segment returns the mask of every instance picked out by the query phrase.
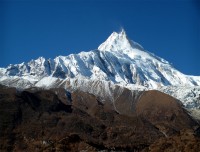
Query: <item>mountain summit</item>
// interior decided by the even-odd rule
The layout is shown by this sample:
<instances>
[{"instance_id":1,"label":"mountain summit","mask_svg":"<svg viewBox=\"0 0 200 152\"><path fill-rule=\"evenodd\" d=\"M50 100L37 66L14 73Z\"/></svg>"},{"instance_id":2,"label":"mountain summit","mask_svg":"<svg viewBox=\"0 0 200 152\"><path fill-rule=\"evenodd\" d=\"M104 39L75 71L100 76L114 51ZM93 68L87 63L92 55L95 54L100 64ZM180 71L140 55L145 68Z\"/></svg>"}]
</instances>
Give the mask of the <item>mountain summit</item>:
<instances>
[{"instance_id":1,"label":"mountain summit","mask_svg":"<svg viewBox=\"0 0 200 152\"><path fill-rule=\"evenodd\" d=\"M135 42L132 41L128 39L128 38L124 29L122 29L120 33L114 32L109 36L107 40L98 47L98 50L103 51L116 51L131 50L133 48L143 49L140 45Z\"/></svg>"}]
</instances>

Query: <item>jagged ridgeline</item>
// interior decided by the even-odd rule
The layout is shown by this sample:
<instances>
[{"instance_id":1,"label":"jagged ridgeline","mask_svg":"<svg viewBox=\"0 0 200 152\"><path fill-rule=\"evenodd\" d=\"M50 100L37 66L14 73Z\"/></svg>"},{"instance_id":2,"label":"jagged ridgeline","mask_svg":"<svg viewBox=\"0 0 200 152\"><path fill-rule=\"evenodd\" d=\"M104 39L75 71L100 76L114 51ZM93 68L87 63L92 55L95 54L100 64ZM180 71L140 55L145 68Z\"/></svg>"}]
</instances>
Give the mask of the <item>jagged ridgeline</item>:
<instances>
[{"instance_id":1,"label":"jagged ridgeline","mask_svg":"<svg viewBox=\"0 0 200 152\"><path fill-rule=\"evenodd\" d=\"M85 52L81 52L78 54L73 54L66 56L59 56L54 59L47 59L40 57L27 63L11 65L5 68L0 68L0 84L21 89L33 87L52 88L64 88L70 91L78 89L83 91L92 93L99 96L113 98L113 90L118 86L132 90L150 90L154 89L159 90L181 100L187 108L199 108L200 106L198 98L200 93L200 77L196 76L189 76L184 74L177 70L167 61L147 51L139 44L129 39L125 31L123 30L118 33L114 32L109 36L107 40L98 47L98 49Z\"/></svg>"}]
</instances>

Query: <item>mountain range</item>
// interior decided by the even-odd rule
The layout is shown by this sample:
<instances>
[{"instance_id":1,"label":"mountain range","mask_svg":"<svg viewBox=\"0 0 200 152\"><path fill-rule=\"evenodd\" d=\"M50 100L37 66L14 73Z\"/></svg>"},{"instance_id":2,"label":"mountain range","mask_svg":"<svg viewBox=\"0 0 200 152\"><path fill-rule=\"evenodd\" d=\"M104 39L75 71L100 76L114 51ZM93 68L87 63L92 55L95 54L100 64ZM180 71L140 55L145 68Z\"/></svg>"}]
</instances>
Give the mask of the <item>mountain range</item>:
<instances>
[{"instance_id":1,"label":"mountain range","mask_svg":"<svg viewBox=\"0 0 200 152\"><path fill-rule=\"evenodd\" d=\"M52 88L57 88L61 87L67 89L65 90L73 91L78 89L82 91L91 93L104 98L107 97L113 101L117 98L114 94L116 88L120 88L122 90L127 87L130 90L158 90L168 94L182 101L186 108L193 109L200 108L200 76L190 76L182 73L176 69L167 61L147 51L139 44L129 39L125 31L122 28L122 31L118 33L114 32L109 36L107 40L100 45L98 49L85 52L81 52L78 54L71 54L67 56L59 56L54 59L47 59L40 57L27 63L15 64L11 64L5 68L0 68L0 84L21 89L33 87Z\"/></svg>"}]
</instances>

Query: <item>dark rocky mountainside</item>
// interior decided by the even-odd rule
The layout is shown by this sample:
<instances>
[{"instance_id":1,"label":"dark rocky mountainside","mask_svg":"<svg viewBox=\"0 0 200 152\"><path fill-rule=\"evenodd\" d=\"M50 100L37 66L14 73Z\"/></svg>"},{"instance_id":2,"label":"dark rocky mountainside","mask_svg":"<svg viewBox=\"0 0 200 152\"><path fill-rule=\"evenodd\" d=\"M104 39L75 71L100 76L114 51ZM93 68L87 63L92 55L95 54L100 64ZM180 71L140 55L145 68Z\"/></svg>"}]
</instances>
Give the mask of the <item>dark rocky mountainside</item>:
<instances>
[{"instance_id":1,"label":"dark rocky mountainside","mask_svg":"<svg viewBox=\"0 0 200 152\"><path fill-rule=\"evenodd\" d=\"M103 101L99 98L91 94L79 91L71 93L67 92L63 89L58 89L42 90L37 88L33 88L22 91L18 91L14 88L9 88L1 86L0 89L0 151L72 151L74 152L84 150L91 152L94 151L142 151L146 152L151 151L155 152L164 151L176 151L195 152L200 149L200 133L199 124L188 115L187 111L183 109L182 104L172 97L158 91L150 91L134 93L127 89L119 96L115 102L107 101Z\"/></svg>"}]
</instances>

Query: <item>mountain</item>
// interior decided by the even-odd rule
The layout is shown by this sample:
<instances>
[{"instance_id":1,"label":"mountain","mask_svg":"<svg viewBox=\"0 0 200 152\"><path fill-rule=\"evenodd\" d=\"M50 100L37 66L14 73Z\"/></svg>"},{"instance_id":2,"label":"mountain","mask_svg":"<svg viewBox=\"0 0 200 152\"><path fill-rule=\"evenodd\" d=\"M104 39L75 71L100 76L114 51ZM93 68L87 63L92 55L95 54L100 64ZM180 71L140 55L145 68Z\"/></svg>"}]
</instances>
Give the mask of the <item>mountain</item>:
<instances>
[{"instance_id":1,"label":"mountain","mask_svg":"<svg viewBox=\"0 0 200 152\"><path fill-rule=\"evenodd\" d=\"M98 49L87 52L81 52L78 54L71 54L67 56L59 56L54 59L47 59L40 57L27 63L16 64L12 65L12 64L5 68L0 68L0 83L7 86L16 87L19 89L23 89L33 87L53 88L57 87L57 88L61 87L71 91L79 90L97 95L101 97L108 98L113 102L116 100L117 96L116 92L121 93L125 87L131 90L152 90L156 89L171 95L181 100L186 107L191 108L200 108L200 77L196 76L189 76L184 74L177 70L167 61L147 51L139 44L131 40L127 37L126 33L123 29L120 33L113 32L106 41L101 44Z\"/></svg>"},{"instance_id":2,"label":"mountain","mask_svg":"<svg viewBox=\"0 0 200 152\"><path fill-rule=\"evenodd\" d=\"M59 56L54 59L47 59L40 57L27 63L11 65L5 68L0 68L0 151L92 151L96 152L103 151L136 151L147 152L172 151L195 152L199 150L200 146L200 77L185 75L177 70L167 61L145 50L142 46L128 38L125 31L123 30L119 33L113 32L104 43L99 46L98 49L67 56Z\"/></svg>"}]
</instances>

